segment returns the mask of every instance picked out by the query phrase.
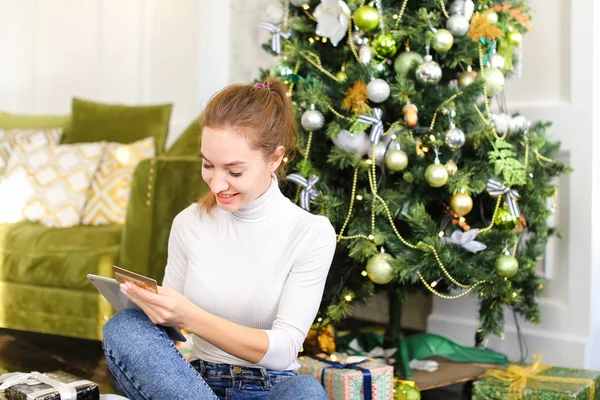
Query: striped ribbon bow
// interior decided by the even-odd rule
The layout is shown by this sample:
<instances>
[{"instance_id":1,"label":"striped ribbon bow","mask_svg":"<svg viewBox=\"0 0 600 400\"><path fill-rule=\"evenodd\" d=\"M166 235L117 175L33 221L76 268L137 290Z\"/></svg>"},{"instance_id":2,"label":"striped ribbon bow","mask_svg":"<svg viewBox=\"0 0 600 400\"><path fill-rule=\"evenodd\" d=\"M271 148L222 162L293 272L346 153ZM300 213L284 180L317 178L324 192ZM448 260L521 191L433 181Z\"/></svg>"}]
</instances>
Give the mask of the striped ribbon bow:
<instances>
[{"instance_id":1,"label":"striped ribbon bow","mask_svg":"<svg viewBox=\"0 0 600 400\"><path fill-rule=\"evenodd\" d=\"M492 196L496 197L505 194L508 207L511 214L518 218L521 214L519 207L516 200L519 198L519 194L517 191L506 186L500 181L491 177L487 182L487 190Z\"/></svg>"},{"instance_id":2,"label":"striped ribbon bow","mask_svg":"<svg viewBox=\"0 0 600 400\"><path fill-rule=\"evenodd\" d=\"M260 27L267 30L272 33L271 47L273 51L280 55L281 51L281 38L289 39L291 35L289 32L282 32L280 28L274 24L267 22L261 22Z\"/></svg>"},{"instance_id":3,"label":"striped ribbon bow","mask_svg":"<svg viewBox=\"0 0 600 400\"><path fill-rule=\"evenodd\" d=\"M303 187L303 188L300 194L300 205L304 210L310 211L310 202L318 196L318 192L314 187L320 178L313 174L308 180L301 175L297 174L292 174L287 176L287 179L298 184Z\"/></svg>"},{"instance_id":4,"label":"striped ribbon bow","mask_svg":"<svg viewBox=\"0 0 600 400\"><path fill-rule=\"evenodd\" d=\"M379 108L373 108L372 115L361 115L357 118L359 122L364 123L371 125L371 130L370 137L372 144L378 144L380 140L384 130L383 126L382 117L383 111Z\"/></svg>"}]
</instances>

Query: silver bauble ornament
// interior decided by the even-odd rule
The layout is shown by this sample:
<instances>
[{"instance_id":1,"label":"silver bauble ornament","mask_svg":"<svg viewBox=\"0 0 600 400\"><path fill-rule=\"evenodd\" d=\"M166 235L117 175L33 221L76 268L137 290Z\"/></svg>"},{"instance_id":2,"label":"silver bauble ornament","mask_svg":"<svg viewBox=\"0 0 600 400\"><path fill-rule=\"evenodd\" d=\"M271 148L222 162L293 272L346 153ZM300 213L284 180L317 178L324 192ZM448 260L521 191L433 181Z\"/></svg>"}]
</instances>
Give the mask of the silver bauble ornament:
<instances>
[{"instance_id":1,"label":"silver bauble ornament","mask_svg":"<svg viewBox=\"0 0 600 400\"><path fill-rule=\"evenodd\" d=\"M464 15L460 14L455 14L450 16L446 23L446 28L453 36L458 37L462 37L466 35L469 29L469 21Z\"/></svg>"},{"instance_id":2,"label":"silver bauble ornament","mask_svg":"<svg viewBox=\"0 0 600 400\"><path fill-rule=\"evenodd\" d=\"M499 54L495 53L491 56L490 61L490 63L491 67L496 68L500 70L503 70L505 66L505 61L504 57Z\"/></svg>"},{"instance_id":3,"label":"silver bauble ornament","mask_svg":"<svg viewBox=\"0 0 600 400\"><path fill-rule=\"evenodd\" d=\"M403 170L407 167L408 163L408 158L407 154L403 151L399 149L391 149L386 153L385 158L385 164L387 168L391 171L397 172Z\"/></svg>"},{"instance_id":4,"label":"silver bauble ornament","mask_svg":"<svg viewBox=\"0 0 600 400\"><path fill-rule=\"evenodd\" d=\"M303 5L303 4L307 2L307 0L290 0L290 3L294 5L295 6L299 7Z\"/></svg>"},{"instance_id":5,"label":"silver bauble ornament","mask_svg":"<svg viewBox=\"0 0 600 400\"><path fill-rule=\"evenodd\" d=\"M432 45L432 46L437 52L441 53L449 51L451 49L454 42L454 38L451 32L445 29L437 29L434 35L434 39Z\"/></svg>"},{"instance_id":6,"label":"silver bauble ornament","mask_svg":"<svg viewBox=\"0 0 600 400\"><path fill-rule=\"evenodd\" d=\"M347 130L341 130L337 136L331 139L336 146L349 153L354 153L358 158L362 158L368 151L371 146L372 146L369 135L364 132L362 132L355 134Z\"/></svg>"},{"instance_id":7,"label":"silver bauble ornament","mask_svg":"<svg viewBox=\"0 0 600 400\"><path fill-rule=\"evenodd\" d=\"M359 60L364 64L368 64L372 59L374 55L374 51L373 50L368 44L365 44L360 47L359 52Z\"/></svg>"},{"instance_id":8,"label":"silver bauble ornament","mask_svg":"<svg viewBox=\"0 0 600 400\"><path fill-rule=\"evenodd\" d=\"M263 14L262 19L267 22L272 22L270 23L276 24L280 23L283 19L285 13L283 3L279 0L274 0L269 3L266 8Z\"/></svg>"},{"instance_id":9,"label":"silver bauble ornament","mask_svg":"<svg viewBox=\"0 0 600 400\"><path fill-rule=\"evenodd\" d=\"M396 59L394 63L394 68L397 74L401 76L406 76L411 68L416 68L424 62L423 57L419 53L411 51L407 51L400 54Z\"/></svg>"},{"instance_id":10,"label":"silver bauble ornament","mask_svg":"<svg viewBox=\"0 0 600 400\"><path fill-rule=\"evenodd\" d=\"M376 103L380 103L388 99L390 92L390 86L385 80L377 78L373 78L367 86L367 97L372 101Z\"/></svg>"},{"instance_id":11,"label":"silver bauble ornament","mask_svg":"<svg viewBox=\"0 0 600 400\"><path fill-rule=\"evenodd\" d=\"M436 84L441 80L442 76L442 72L441 68L437 62L433 61L431 55L424 56L424 62L416 69L415 74L416 78L421 84L428 85L432 85Z\"/></svg>"},{"instance_id":12,"label":"silver bauble ornament","mask_svg":"<svg viewBox=\"0 0 600 400\"><path fill-rule=\"evenodd\" d=\"M324 123L324 117L322 113L311 106L311 109L306 111L302 114L301 121L301 125L308 131L314 131L319 129L323 127Z\"/></svg>"},{"instance_id":13,"label":"silver bauble ornament","mask_svg":"<svg viewBox=\"0 0 600 400\"><path fill-rule=\"evenodd\" d=\"M470 20L475 8L474 2L471 0L455 0L449 5L448 9L448 13L451 15L459 13L463 15L469 20Z\"/></svg>"},{"instance_id":14,"label":"silver bauble ornament","mask_svg":"<svg viewBox=\"0 0 600 400\"><path fill-rule=\"evenodd\" d=\"M375 146L375 162L377 165L381 165L383 163L387 148L387 144L386 144L381 141ZM373 146L371 143L368 148L367 155L369 159L373 159Z\"/></svg>"},{"instance_id":15,"label":"silver bauble ornament","mask_svg":"<svg viewBox=\"0 0 600 400\"><path fill-rule=\"evenodd\" d=\"M465 142L465 135L463 131L452 124L451 124L449 129L445 133L445 142L450 148L454 150L459 148L463 146Z\"/></svg>"},{"instance_id":16,"label":"silver bauble ornament","mask_svg":"<svg viewBox=\"0 0 600 400\"><path fill-rule=\"evenodd\" d=\"M505 79L504 75L500 70L496 68L491 67L489 68L485 68L483 72L483 77L485 81L487 90L487 96L494 96L500 93L504 89Z\"/></svg>"},{"instance_id":17,"label":"silver bauble ornament","mask_svg":"<svg viewBox=\"0 0 600 400\"><path fill-rule=\"evenodd\" d=\"M393 258L390 254L386 253L379 253L369 259L367 263L366 268L367 275L372 282L379 284L386 284L392 281L395 277L395 273L393 268L390 262Z\"/></svg>"}]
</instances>

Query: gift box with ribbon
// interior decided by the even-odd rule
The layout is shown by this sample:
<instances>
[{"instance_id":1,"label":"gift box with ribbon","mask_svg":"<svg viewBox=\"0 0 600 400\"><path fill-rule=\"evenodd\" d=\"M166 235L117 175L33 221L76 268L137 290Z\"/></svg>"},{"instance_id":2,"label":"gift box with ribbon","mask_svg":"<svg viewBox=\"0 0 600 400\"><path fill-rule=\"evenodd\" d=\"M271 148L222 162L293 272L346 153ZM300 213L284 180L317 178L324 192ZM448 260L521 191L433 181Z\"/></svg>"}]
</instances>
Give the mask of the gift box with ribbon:
<instances>
[{"instance_id":1,"label":"gift box with ribbon","mask_svg":"<svg viewBox=\"0 0 600 400\"><path fill-rule=\"evenodd\" d=\"M535 354L532 365L511 365L505 370L496 369L488 370L485 377L474 382L472 400L494 400L498 399L519 400L531 400L535 399L554 400L600 400L600 371L564 368L541 364L541 355Z\"/></svg>"},{"instance_id":2,"label":"gift box with ribbon","mask_svg":"<svg viewBox=\"0 0 600 400\"><path fill-rule=\"evenodd\" d=\"M43 374L38 372L24 373L19 372L0 375L0 399L5 400L98 400L100 396L98 385L92 381L82 380L61 370Z\"/></svg>"},{"instance_id":3,"label":"gift box with ribbon","mask_svg":"<svg viewBox=\"0 0 600 400\"><path fill-rule=\"evenodd\" d=\"M297 360L301 366L297 374L310 375L320 380L331 400L393 400L394 386L394 371L392 366L386 364L383 360L369 358L361 356L351 356L340 353L336 353L331 356L319 355L307 357L301 357Z\"/></svg>"}]
</instances>

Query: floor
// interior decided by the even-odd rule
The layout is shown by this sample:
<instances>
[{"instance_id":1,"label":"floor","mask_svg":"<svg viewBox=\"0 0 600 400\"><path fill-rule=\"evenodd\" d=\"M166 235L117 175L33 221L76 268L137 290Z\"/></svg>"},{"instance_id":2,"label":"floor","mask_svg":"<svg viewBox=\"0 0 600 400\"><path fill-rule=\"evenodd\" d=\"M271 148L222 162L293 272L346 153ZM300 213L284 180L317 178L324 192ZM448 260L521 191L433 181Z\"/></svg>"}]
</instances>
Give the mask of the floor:
<instances>
[{"instance_id":1,"label":"floor","mask_svg":"<svg viewBox=\"0 0 600 400\"><path fill-rule=\"evenodd\" d=\"M93 381L99 384L101 394L114 393L114 389L111 376L107 366L100 342L11 330L0 329L0 368L12 372L16 371L25 372L33 371L48 372L55 370L63 370L84 379ZM466 400L471 398L468 384L459 384L422 392L422 400Z\"/></svg>"}]
</instances>

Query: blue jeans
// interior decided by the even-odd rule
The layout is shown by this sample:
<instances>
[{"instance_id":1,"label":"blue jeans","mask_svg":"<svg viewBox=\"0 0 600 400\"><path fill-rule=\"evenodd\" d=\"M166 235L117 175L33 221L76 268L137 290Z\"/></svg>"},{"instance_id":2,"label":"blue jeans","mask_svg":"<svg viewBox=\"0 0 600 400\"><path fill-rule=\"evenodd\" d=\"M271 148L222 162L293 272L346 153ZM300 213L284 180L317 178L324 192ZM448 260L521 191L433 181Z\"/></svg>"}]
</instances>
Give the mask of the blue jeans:
<instances>
[{"instance_id":1,"label":"blue jeans","mask_svg":"<svg viewBox=\"0 0 600 400\"><path fill-rule=\"evenodd\" d=\"M103 348L108 362L108 367L124 394L131 400L167 399L172 400L203 400L207 399L236 400L276 399L281 400L301 399L312 400L327 400L328 397L318 380L310 376L297 376L295 371L275 371L262 368L252 368L210 363L198 360L190 363L184 359L164 330L154 325L144 313L138 310L127 309L116 313L104 326Z\"/></svg>"}]
</instances>

